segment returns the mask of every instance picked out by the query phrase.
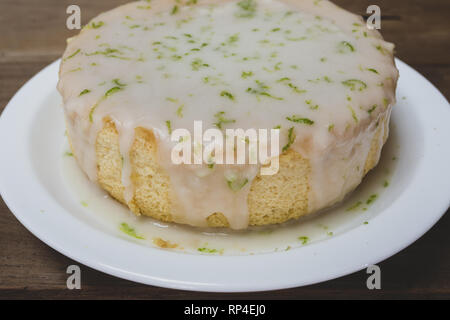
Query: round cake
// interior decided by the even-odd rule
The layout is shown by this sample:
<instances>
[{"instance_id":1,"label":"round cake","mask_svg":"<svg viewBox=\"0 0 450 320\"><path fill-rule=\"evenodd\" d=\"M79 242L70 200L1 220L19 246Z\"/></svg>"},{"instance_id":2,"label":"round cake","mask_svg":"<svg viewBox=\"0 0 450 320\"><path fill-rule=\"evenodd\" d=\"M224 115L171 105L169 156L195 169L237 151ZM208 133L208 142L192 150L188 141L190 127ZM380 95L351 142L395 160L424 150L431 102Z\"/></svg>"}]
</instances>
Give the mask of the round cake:
<instances>
[{"instance_id":1,"label":"round cake","mask_svg":"<svg viewBox=\"0 0 450 320\"><path fill-rule=\"evenodd\" d=\"M76 36L69 39L60 67L58 89L63 98L68 136L75 159L87 176L137 215L143 215L167 222L175 222L201 227L225 227L243 229L251 225L266 225L280 223L312 213L337 203L358 186L367 172L377 164L383 146L388 136L389 120L398 76L393 57L393 44L384 41L378 31L369 29L361 17L348 12L325 0L186 0L182 1L152 0L129 3L97 16ZM227 133L229 129L275 129L280 136L274 156L279 164L276 173L265 176L260 169L268 163L223 164L215 158L206 163L174 163L171 158L175 142L172 135L179 128L194 132L195 122L201 122L203 129L215 128Z\"/></svg>"}]
</instances>

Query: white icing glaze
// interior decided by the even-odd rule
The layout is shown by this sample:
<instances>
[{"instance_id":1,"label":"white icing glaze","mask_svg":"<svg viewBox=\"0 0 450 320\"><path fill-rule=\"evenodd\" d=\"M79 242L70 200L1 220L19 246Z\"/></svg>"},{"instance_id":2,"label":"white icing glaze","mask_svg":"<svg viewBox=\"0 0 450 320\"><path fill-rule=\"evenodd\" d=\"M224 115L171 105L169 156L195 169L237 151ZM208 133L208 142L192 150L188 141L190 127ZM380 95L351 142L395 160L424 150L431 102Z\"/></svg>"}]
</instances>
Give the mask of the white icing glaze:
<instances>
[{"instance_id":1,"label":"white icing glaze","mask_svg":"<svg viewBox=\"0 0 450 320\"><path fill-rule=\"evenodd\" d=\"M106 116L113 120L119 133L120 151L123 157L122 183L125 187L125 200L130 201L133 195L129 151L134 138L134 127L151 128L157 138L159 161L169 175L174 195L172 213L180 221L194 225L206 225L206 217L215 212L223 212L233 229L245 228L248 223L247 197L251 183L259 169L258 165L216 165L212 171L204 165L174 165L170 160L171 143L166 121L170 121L172 128L193 129L194 120L202 120L204 127L213 127L218 112L225 112L225 117L237 121L226 124L226 128L272 128L281 124L280 149L288 143L288 130L292 127L296 138L291 147L310 161L312 171L310 184L309 211L314 211L340 200L361 182L366 158L378 124L383 125L382 119L389 117L391 106L395 101L395 89L398 73L393 62L393 45L384 41L377 32L366 28L362 19L326 1L308 0L260 0L253 2L199 0L197 5L184 5L165 0L151 0L131 3L99 15L80 34L69 41L61 66L58 88L64 99L68 131L77 161L92 181L96 181L95 140ZM239 192L229 190L225 177L232 170L249 181ZM309 124L289 121L294 116L311 120ZM245 4L256 4L255 10L245 10ZM233 99L222 94L225 90Z\"/></svg>"}]
</instances>

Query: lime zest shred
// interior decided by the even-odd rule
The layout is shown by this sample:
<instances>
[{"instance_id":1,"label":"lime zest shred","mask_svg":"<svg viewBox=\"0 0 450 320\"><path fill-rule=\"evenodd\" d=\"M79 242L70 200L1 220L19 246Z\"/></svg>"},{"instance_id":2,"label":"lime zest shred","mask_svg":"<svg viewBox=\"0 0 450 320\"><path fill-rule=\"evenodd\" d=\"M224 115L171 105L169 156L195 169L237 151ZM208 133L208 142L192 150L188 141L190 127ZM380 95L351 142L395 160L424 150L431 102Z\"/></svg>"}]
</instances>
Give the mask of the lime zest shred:
<instances>
[{"instance_id":1,"label":"lime zest shred","mask_svg":"<svg viewBox=\"0 0 450 320\"><path fill-rule=\"evenodd\" d=\"M290 117L286 117L286 119L292 122L305 124L308 125L313 125L314 123L314 121L309 119L310 118L305 118L297 116L298 115L294 115Z\"/></svg>"},{"instance_id":2,"label":"lime zest shred","mask_svg":"<svg viewBox=\"0 0 450 320\"><path fill-rule=\"evenodd\" d=\"M97 22L99 23L92 22L90 25L91 28L96 29L97 29L103 26L104 24L104 22L102 21Z\"/></svg>"},{"instance_id":3,"label":"lime zest shred","mask_svg":"<svg viewBox=\"0 0 450 320\"><path fill-rule=\"evenodd\" d=\"M226 181L229 188L234 192L236 192L242 189L248 182L248 178L240 178L236 176L232 176L230 177L226 177Z\"/></svg>"},{"instance_id":4,"label":"lime zest shred","mask_svg":"<svg viewBox=\"0 0 450 320\"><path fill-rule=\"evenodd\" d=\"M347 208L346 211L351 211L355 210L361 206L363 204L361 203L363 202L359 201L357 202L353 205Z\"/></svg>"},{"instance_id":5,"label":"lime zest shred","mask_svg":"<svg viewBox=\"0 0 450 320\"><path fill-rule=\"evenodd\" d=\"M119 229L126 234L137 239L143 240L146 239L142 236L137 235L135 229L129 226L127 223L124 222L120 224Z\"/></svg>"},{"instance_id":6,"label":"lime zest shred","mask_svg":"<svg viewBox=\"0 0 450 320\"><path fill-rule=\"evenodd\" d=\"M121 83L119 79L117 78L115 79L113 79L112 82L117 85L117 86L122 87L126 86L126 84Z\"/></svg>"},{"instance_id":7,"label":"lime zest shred","mask_svg":"<svg viewBox=\"0 0 450 320\"><path fill-rule=\"evenodd\" d=\"M249 77L253 76L253 72L251 71L243 71L241 75L241 78L245 79Z\"/></svg>"},{"instance_id":8,"label":"lime zest shred","mask_svg":"<svg viewBox=\"0 0 450 320\"><path fill-rule=\"evenodd\" d=\"M372 204L378 197L378 195L377 194L374 194L370 195L366 202L367 205Z\"/></svg>"},{"instance_id":9,"label":"lime zest shred","mask_svg":"<svg viewBox=\"0 0 450 320\"><path fill-rule=\"evenodd\" d=\"M170 120L166 120L165 123L168 130L168 133L171 134L172 134L172 127L171 122Z\"/></svg>"},{"instance_id":10,"label":"lime zest shred","mask_svg":"<svg viewBox=\"0 0 450 320\"><path fill-rule=\"evenodd\" d=\"M236 17L243 18L251 18L255 15L257 7L257 2L254 0L243 0L237 3L237 5L240 10L235 15Z\"/></svg>"},{"instance_id":11,"label":"lime zest shred","mask_svg":"<svg viewBox=\"0 0 450 320\"><path fill-rule=\"evenodd\" d=\"M180 118L184 117L183 116L183 113L184 105L180 105L176 111L177 116Z\"/></svg>"},{"instance_id":12,"label":"lime zest shred","mask_svg":"<svg viewBox=\"0 0 450 320\"><path fill-rule=\"evenodd\" d=\"M123 87L115 86L106 91L103 97L96 103L94 105L91 109L89 115L89 120L92 124L93 120L93 114L95 110L101 102L115 93L119 92L119 91L123 90Z\"/></svg>"},{"instance_id":13,"label":"lime zest shred","mask_svg":"<svg viewBox=\"0 0 450 320\"><path fill-rule=\"evenodd\" d=\"M197 249L199 252L212 254L215 253L219 253L222 252L216 249L204 247L202 247Z\"/></svg>"},{"instance_id":14,"label":"lime zest shred","mask_svg":"<svg viewBox=\"0 0 450 320\"><path fill-rule=\"evenodd\" d=\"M105 98L108 97L109 97L115 93L120 91L124 89L123 88L118 86L117 86L110 88L105 94Z\"/></svg>"},{"instance_id":15,"label":"lime zest shred","mask_svg":"<svg viewBox=\"0 0 450 320\"><path fill-rule=\"evenodd\" d=\"M362 91L367 88L367 84L364 82L358 79L350 79L340 82L345 86L349 87L351 91L355 91L357 89L358 91Z\"/></svg>"},{"instance_id":16,"label":"lime zest shred","mask_svg":"<svg viewBox=\"0 0 450 320\"><path fill-rule=\"evenodd\" d=\"M367 112L370 114L377 108L377 105L376 104L372 106Z\"/></svg>"},{"instance_id":17,"label":"lime zest shred","mask_svg":"<svg viewBox=\"0 0 450 320\"><path fill-rule=\"evenodd\" d=\"M233 101L235 100L235 99L234 95L229 92L224 90L224 92L223 90L220 94L221 97L225 97Z\"/></svg>"},{"instance_id":18,"label":"lime zest shred","mask_svg":"<svg viewBox=\"0 0 450 320\"><path fill-rule=\"evenodd\" d=\"M179 9L178 5L174 5L174 6L171 11L171 15L174 15L178 13Z\"/></svg>"},{"instance_id":19,"label":"lime zest shred","mask_svg":"<svg viewBox=\"0 0 450 320\"><path fill-rule=\"evenodd\" d=\"M247 93L254 94L259 98L261 96L263 96L271 98L277 100L284 100L284 98L274 96L268 92L269 87L262 82L258 80L255 80L256 85L257 83L258 88L253 88L249 87L246 91Z\"/></svg>"},{"instance_id":20,"label":"lime zest shred","mask_svg":"<svg viewBox=\"0 0 450 320\"><path fill-rule=\"evenodd\" d=\"M350 42L346 41L341 41L338 45L338 49L339 53L342 53L355 52L355 48L354 47Z\"/></svg>"},{"instance_id":21,"label":"lime zest shred","mask_svg":"<svg viewBox=\"0 0 450 320\"><path fill-rule=\"evenodd\" d=\"M192 59L191 66L193 71L197 71L201 69L199 68L205 67L209 67L210 65L203 62L201 59L197 58L193 60Z\"/></svg>"},{"instance_id":22,"label":"lime zest shred","mask_svg":"<svg viewBox=\"0 0 450 320\"><path fill-rule=\"evenodd\" d=\"M292 127L288 129L288 142L284 147L283 145L282 152L283 152L287 151L294 142L296 137L294 131L294 127Z\"/></svg>"},{"instance_id":23,"label":"lime zest shred","mask_svg":"<svg viewBox=\"0 0 450 320\"><path fill-rule=\"evenodd\" d=\"M305 236L299 236L298 239L299 240L302 242L302 245L306 245L308 243L309 239L309 237Z\"/></svg>"},{"instance_id":24,"label":"lime zest shred","mask_svg":"<svg viewBox=\"0 0 450 320\"><path fill-rule=\"evenodd\" d=\"M359 120L354 109L349 105L348 104L348 108L351 112L353 120L354 120L357 124Z\"/></svg>"},{"instance_id":25,"label":"lime zest shred","mask_svg":"<svg viewBox=\"0 0 450 320\"><path fill-rule=\"evenodd\" d=\"M84 89L84 90L80 92L79 96L81 96L87 94L91 92L89 89Z\"/></svg>"},{"instance_id":26,"label":"lime zest shred","mask_svg":"<svg viewBox=\"0 0 450 320\"><path fill-rule=\"evenodd\" d=\"M217 128L222 129L223 124L234 123L237 121L234 119L227 119L224 117L225 113L224 111L221 111L217 113L213 116L217 119L217 122L213 124L217 127Z\"/></svg>"},{"instance_id":27,"label":"lime zest shred","mask_svg":"<svg viewBox=\"0 0 450 320\"><path fill-rule=\"evenodd\" d=\"M319 105L314 103L313 102L313 101L309 99L310 100L305 100L305 102L309 107L309 108L313 110L317 110L319 107Z\"/></svg>"},{"instance_id":28,"label":"lime zest shred","mask_svg":"<svg viewBox=\"0 0 450 320\"><path fill-rule=\"evenodd\" d=\"M69 56L64 59L65 60L71 59L72 58L77 55L77 54L81 52L81 49L77 49L76 51Z\"/></svg>"}]
</instances>

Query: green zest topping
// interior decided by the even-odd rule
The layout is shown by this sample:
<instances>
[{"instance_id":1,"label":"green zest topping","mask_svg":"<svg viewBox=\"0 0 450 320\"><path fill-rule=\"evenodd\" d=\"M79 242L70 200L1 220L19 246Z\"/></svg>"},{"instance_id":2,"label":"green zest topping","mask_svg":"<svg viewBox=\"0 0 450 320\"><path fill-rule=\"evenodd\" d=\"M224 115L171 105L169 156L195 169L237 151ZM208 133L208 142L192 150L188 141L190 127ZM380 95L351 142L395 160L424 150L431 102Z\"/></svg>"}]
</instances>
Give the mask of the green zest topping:
<instances>
[{"instance_id":1,"label":"green zest topping","mask_svg":"<svg viewBox=\"0 0 450 320\"><path fill-rule=\"evenodd\" d=\"M241 75L241 78L245 79L249 77L253 76L253 72L251 71L245 72L247 71L243 71Z\"/></svg>"},{"instance_id":2,"label":"green zest topping","mask_svg":"<svg viewBox=\"0 0 450 320\"><path fill-rule=\"evenodd\" d=\"M312 102L314 101L311 100L305 100L305 102L309 107L309 108L313 110L317 110L319 107L319 105Z\"/></svg>"},{"instance_id":3,"label":"green zest topping","mask_svg":"<svg viewBox=\"0 0 450 320\"><path fill-rule=\"evenodd\" d=\"M292 83L290 82L287 83L285 82L290 80L290 79L286 77L281 79L280 79L276 82L280 82L284 83L296 93L301 94L306 92L308 91L300 89Z\"/></svg>"},{"instance_id":4,"label":"green zest topping","mask_svg":"<svg viewBox=\"0 0 450 320\"><path fill-rule=\"evenodd\" d=\"M315 122L307 118L303 118L296 115L294 115L290 117L286 117L287 120L298 123L302 123L308 125L313 125L314 123Z\"/></svg>"},{"instance_id":5,"label":"green zest topping","mask_svg":"<svg viewBox=\"0 0 450 320\"><path fill-rule=\"evenodd\" d=\"M93 120L93 114L95 110L98 106L103 100L120 91L124 89L123 88L118 86L114 87L110 88L112 89L107 90L103 97L91 108L89 115L89 120L92 124Z\"/></svg>"},{"instance_id":6,"label":"green zest topping","mask_svg":"<svg viewBox=\"0 0 450 320\"><path fill-rule=\"evenodd\" d=\"M229 37L227 41L230 44L232 44L238 41L239 39L239 34L237 34L239 33L235 34Z\"/></svg>"},{"instance_id":7,"label":"green zest topping","mask_svg":"<svg viewBox=\"0 0 450 320\"><path fill-rule=\"evenodd\" d=\"M342 84L350 88L351 91L355 91L356 90L361 91L367 88L367 84L364 82L360 80L356 79L350 79L348 80L342 81Z\"/></svg>"},{"instance_id":8,"label":"green zest topping","mask_svg":"<svg viewBox=\"0 0 450 320\"><path fill-rule=\"evenodd\" d=\"M387 180L385 180L383 184L384 189L385 188L389 186L389 181Z\"/></svg>"},{"instance_id":9,"label":"green zest topping","mask_svg":"<svg viewBox=\"0 0 450 320\"><path fill-rule=\"evenodd\" d=\"M123 53L120 50L111 48L106 48L105 50L101 51L97 51L90 53L86 53L86 56L99 55L103 55L106 57L111 58L115 58L125 60L130 60L130 58L122 56L119 56Z\"/></svg>"},{"instance_id":10,"label":"green zest topping","mask_svg":"<svg viewBox=\"0 0 450 320\"><path fill-rule=\"evenodd\" d=\"M99 23L92 22L90 25L91 28L96 29L97 29L104 25L104 22L102 21L97 22Z\"/></svg>"},{"instance_id":11,"label":"green zest topping","mask_svg":"<svg viewBox=\"0 0 450 320\"><path fill-rule=\"evenodd\" d=\"M67 71L71 73L71 72L75 72L80 71L83 69L81 67L77 68Z\"/></svg>"},{"instance_id":12,"label":"green zest topping","mask_svg":"<svg viewBox=\"0 0 450 320\"><path fill-rule=\"evenodd\" d=\"M183 116L183 111L184 105L181 105L176 111L177 116L180 118L184 117Z\"/></svg>"},{"instance_id":13,"label":"green zest topping","mask_svg":"<svg viewBox=\"0 0 450 320\"><path fill-rule=\"evenodd\" d=\"M362 203L363 202L359 201L357 202L353 205L346 209L346 211L351 211L355 210L361 206Z\"/></svg>"},{"instance_id":14,"label":"green zest topping","mask_svg":"<svg viewBox=\"0 0 450 320\"><path fill-rule=\"evenodd\" d=\"M137 239L141 239L141 240L145 239L144 237L137 235L135 229L129 226L127 223L124 222L120 224L119 229L126 234Z\"/></svg>"},{"instance_id":15,"label":"green zest topping","mask_svg":"<svg viewBox=\"0 0 450 320\"><path fill-rule=\"evenodd\" d=\"M235 15L236 17L243 18L253 18L256 12L257 4L255 0L243 0L237 3L237 4L240 9Z\"/></svg>"},{"instance_id":16,"label":"green zest topping","mask_svg":"<svg viewBox=\"0 0 450 320\"><path fill-rule=\"evenodd\" d=\"M178 13L179 9L178 5L176 5L172 8L171 13L171 15L174 15Z\"/></svg>"},{"instance_id":17,"label":"green zest topping","mask_svg":"<svg viewBox=\"0 0 450 320\"><path fill-rule=\"evenodd\" d=\"M379 74L379 73L376 69L370 68L365 69L374 73Z\"/></svg>"},{"instance_id":18,"label":"green zest topping","mask_svg":"<svg viewBox=\"0 0 450 320\"><path fill-rule=\"evenodd\" d=\"M261 96L263 96L278 100L284 100L283 98L274 96L267 92L267 90L270 88L259 80L255 80L255 82L258 86L258 88L250 88L250 87L245 91L252 94L255 94L258 98Z\"/></svg>"},{"instance_id":19,"label":"green zest topping","mask_svg":"<svg viewBox=\"0 0 450 320\"><path fill-rule=\"evenodd\" d=\"M221 252L216 249L212 249L204 247L196 249L200 252L205 253L218 253Z\"/></svg>"},{"instance_id":20,"label":"green zest topping","mask_svg":"<svg viewBox=\"0 0 450 320\"><path fill-rule=\"evenodd\" d=\"M126 84L121 83L119 79L113 79L112 82L118 86L121 87L126 86Z\"/></svg>"},{"instance_id":21,"label":"green zest topping","mask_svg":"<svg viewBox=\"0 0 450 320\"><path fill-rule=\"evenodd\" d=\"M307 39L307 37L306 36L302 36L300 37L295 37L297 38L290 37L286 37L286 40L291 41L302 41Z\"/></svg>"},{"instance_id":22,"label":"green zest topping","mask_svg":"<svg viewBox=\"0 0 450 320\"><path fill-rule=\"evenodd\" d=\"M237 121L233 119L226 119L224 116L225 112L222 111L217 113L213 116L217 119L217 122L213 124L218 128L221 129L223 124L234 123Z\"/></svg>"},{"instance_id":23,"label":"green zest topping","mask_svg":"<svg viewBox=\"0 0 450 320\"><path fill-rule=\"evenodd\" d=\"M141 5L137 6L138 9L145 10L150 10L151 8L151 6L150 5L144 6L139 6Z\"/></svg>"},{"instance_id":24,"label":"green zest topping","mask_svg":"<svg viewBox=\"0 0 450 320\"><path fill-rule=\"evenodd\" d=\"M98 103L96 103L91 109L89 115L89 120L92 124L93 120L93 114L98 105Z\"/></svg>"},{"instance_id":25,"label":"green zest topping","mask_svg":"<svg viewBox=\"0 0 450 320\"><path fill-rule=\"evenodd\" d=\"M234 96L229 92L227 91L222 91L220 94L221 97L225 97L229 98L229 99L234 101L235 100Z\"/></svg>"},{"instance_id":26,"label":"green zest topping","mask_svg":"<svg viewBox=\"0 0 450 320\"><path fill-rule=\"evenodd\" d=\"M225 177L227 182L228 187L233 191L236 192L240 190L248 183L248 179L247 178L239 177L233 174L229 174L229 175Z\"/></svg>"},{"instance_id":27,"label":"green zest topping","mask_svg":"<svg viewBox=\"0 0 450 320\"><path fill-rule=\"evenodd\" d=\"M288 143L282 148L282 152L284 152L288 150L295 140L295 138L294 127L290 127L288 131Z\"/></svg>"},{"instance_id":28,"label":"green zest topping","mask_svg":"<svg viewBox=\"0 0 450 320\"><path fill-rule=\"evenodd\" d=\"M372 203L377 199L378 195L377 194L374 194L370 195L370 196L366 202L367 205L368 203L368 205Z\"/></svg>"},{"instance_id":29,"label":"green zest topping","mask_svg":"<svg viewBox=\"0 0 450 320\"><path fill-rule=\"evenodd\" d=\"M355 50L354 46L350 43L346 41L341 41L338 46L338 49L339 53L343 53L354 52Z\"/></svg>"},{"instance_id":30,"label":"green zest topping","mask_svg":"<svg viewBox=\"0 0 450 320\"><path fill-rule=\"evenodd\" d=\"M75 52L66 58L64 59L66 60L70 59L77 55L79 53L80 53L81 50L79 49L78 48Z\"/></svg>"},{"instance_id":31,"label":"green zest topping","mask_svg":"<svg viewBox=\"0 0 450 320\"><path fill-rule=\"evenodd\" d=\"M334 128L335 125L334 124L330 124L328 127L328 131L331 132Z\"/></svg>"},{"instance_id":32,"label":"green zest topping","mask_svg":"<svg viewBox=\"0 0 450 320\"><path fill-rule=\"evenodd\" d=\"M385 55L386 53L386 49L380 45L378 45L374 47L382 54Z\"/></svg>"},{"instance_id":33,"label":"green zest topping","mask_svg":"<svg viewBox=\"0 0 450 320\"><path fill-rule=\"evenodd\" d=\"M302 245L304 245L308 243L309 239L307 236L300 236L299 238L298 236L298 241L299 239L302 243Z\"/></svg>"},{"instance_id":34,"label":"green zest topping","mask_svg":"<svg viewBox=\"0 0 450 320\"><path fill-rule=\"evenodd\" d=\"M91 92L89 89L85 89L82 91L80 91L82 92L78 95L81 96L83 95Z\"/></svg>"},{"instance_id":35,"label":"green zest topping","mask_svg":"<svg viewBox=\"0 0 450 320\"><path fill-rule=\"evenodd\" d=\"M112 95L117 92L121 91L122 89L122 88L117 86L115 87L114 87L110 89L105 93L105 97L108 97Z\"/></svg>"},{"instance_id":36,"label":"green zest topping","mask_svg":"<svg viewBox=\"0 0 450 320\"><path fill-rule=\"evenodd\" d=\"M197 71L201 69L199 68L205 67L209 67L209 64L203 63L203 61L201 59L197 58L198 59L194 59L191 63L192 70Z\"/></svg>"},{"instance_id":37,"label":"green zest topping","mask_svg":"<svg viewBox=\"0 0 450 320\"><path fill-rule=\"evenodd\" d=\"M168 129L169 134L173 133L172 132L172 129L171 122L172 121L169 120L165 121L167 129Z\"/></svg>"},{"instance_id":38,"label":"green zest topping","mask_svg":"<svg viewBox=\"0 0 450 320\"><path fill-rule=\"evenodd\" d=\"M358 118L357 118L355 110L350 106L348 106L349 110L351 111L352 117L356 123L357 121L358 123Z\"/></svg>"},{"instance_id":39,"label":"green zest topping","mask_svg":"<svg viewBox=\"0 0 450 320\"><path fill-rule=\"evenodd\" d=\"M64 154L65 156L72 157L73 155L73 153L71 152L66 151Z\"/></svg>"},{"instance_id":40,"label":"green zest topping","mask_svg":"<svg viewBox=\"0 0 450 320\"><path fill-rule=\"evenodd\" d=\"M377 105L373 105L367 112L370 114L377 108Z\"/></svg>"},{"instance_id":41,"label":"green zest topping","mask_svg":"<svg viewBox=\"0 0 450 320\"><path fill-rule=\"evenodd\" d=\"M290 78L288 77L283 77L285 78L281 78L277 80L277 82L281 82L290 81Z\"/></svg>"},{"instance_id":42,"label":"green zest topping","mask_svg":"<svg viewBox=\"0 0 450 320\"><path fill-rule=\"evenodd\" d=\"M268 68L264 67L263 70L264 70L271 73L277 71L281 70L281 68L282 62L279 62L275 64L273 68L273 70L271 70Z\"/></svg>"}]
</instances>

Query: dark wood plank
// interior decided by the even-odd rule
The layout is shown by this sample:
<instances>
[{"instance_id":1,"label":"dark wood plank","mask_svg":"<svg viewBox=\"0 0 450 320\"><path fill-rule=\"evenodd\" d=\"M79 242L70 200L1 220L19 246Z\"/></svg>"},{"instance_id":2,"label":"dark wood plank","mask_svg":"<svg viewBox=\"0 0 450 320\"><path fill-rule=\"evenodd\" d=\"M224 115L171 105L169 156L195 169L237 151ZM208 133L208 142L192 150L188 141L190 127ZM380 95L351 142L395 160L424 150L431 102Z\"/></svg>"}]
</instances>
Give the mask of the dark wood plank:
<instances>
[{"instance_id":1,"label":"dark wood plank","mask_svg":"<svg viewBox=\"0 0 450 320\"><path fill-rule=\"evenodd\" d=\"M382 291L368 291L365 285L366 275L363 271L324 283L306 287L271 292L232 294L197 293L146 286L115 278L82 266L82 290L72 291L66 289L66 267L71 264L78 264L49 248L25 229L15 218L4 203L0 200L0 298L12 299L17 298L91 298L96 299L115 298L162 299L208 298L238 299L243 298L279 299L344 298L382 299L391 298L429 298L450 299L450 218L448 214L428 233L408 248L380 264L382 271ZM65 28L66 7L74 2L68 0L1 0L0 5L0 101L1 111L14 93L34 74L61 55L65 46L65 39L77 33ZM382 9L382 33L387 40L395 43L398 57L418 70L439 88L446 97L450 97L450 63L449 59L450 45L450 0L379 0L375 3ZM83 24L100 12L128 2L124 0L99 1L78 0L77 4L81 7ZM373 4L372 0L335 0L337 4L363 16L368 5Z\"/></svg>"}]
</instances>

